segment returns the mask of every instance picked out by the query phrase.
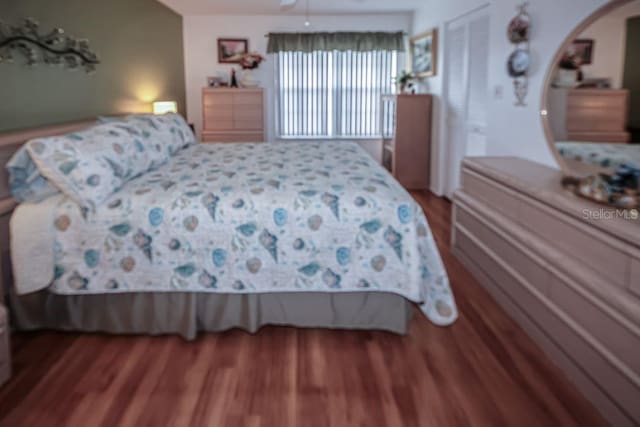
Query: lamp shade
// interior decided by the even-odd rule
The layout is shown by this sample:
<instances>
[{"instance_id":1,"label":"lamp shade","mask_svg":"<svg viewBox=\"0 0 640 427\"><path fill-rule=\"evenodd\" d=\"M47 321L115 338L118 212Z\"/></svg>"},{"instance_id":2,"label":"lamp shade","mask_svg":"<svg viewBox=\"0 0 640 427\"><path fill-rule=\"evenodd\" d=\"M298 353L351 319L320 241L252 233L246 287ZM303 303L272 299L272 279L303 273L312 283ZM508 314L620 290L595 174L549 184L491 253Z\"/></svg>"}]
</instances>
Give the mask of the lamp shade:
<instances>
[{"instance_id":1,"label":"lamp shade","mask_svg":"<svg viewBox=\"0 0 640 427\"><path fill-rule=\"evenodd\" d=\"M160 114L173 113L177 113L177 103L174 101L158 101L153 103L153 113L158 115Z\"/></svg>"}]
</instances>

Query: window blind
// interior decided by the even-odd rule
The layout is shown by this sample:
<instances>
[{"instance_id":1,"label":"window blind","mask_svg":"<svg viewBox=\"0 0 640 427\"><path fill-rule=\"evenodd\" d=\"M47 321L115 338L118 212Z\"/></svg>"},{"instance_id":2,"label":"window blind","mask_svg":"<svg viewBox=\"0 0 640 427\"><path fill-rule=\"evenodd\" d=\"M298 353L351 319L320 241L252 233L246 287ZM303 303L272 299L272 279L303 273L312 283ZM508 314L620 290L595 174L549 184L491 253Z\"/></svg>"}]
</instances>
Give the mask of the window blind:
<instances>
[{"instance_id":1,"label":"window blind","mask_svg":"<svg viewBox=\"0 0 640 427\"><path fill-rule=\"evenodd\" d=\"M277 113L278 135L283 138L368 138L379 137L381 133L381 95L395 92L393 79L397 75L398 53L394 51L370 51L364 52L344 51L316 51L312 52L280 52L276 54L277 104Z\"/></svg>"}]
</instances>

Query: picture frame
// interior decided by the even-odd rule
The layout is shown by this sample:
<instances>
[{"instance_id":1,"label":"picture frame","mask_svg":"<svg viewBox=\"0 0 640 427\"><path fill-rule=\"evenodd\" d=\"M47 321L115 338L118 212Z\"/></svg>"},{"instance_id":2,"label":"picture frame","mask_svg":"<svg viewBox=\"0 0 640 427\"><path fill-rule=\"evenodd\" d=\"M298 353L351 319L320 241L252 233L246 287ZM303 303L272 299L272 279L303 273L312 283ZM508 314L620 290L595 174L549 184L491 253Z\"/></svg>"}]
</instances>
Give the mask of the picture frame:
<instances>
[{"instance_id":1,"label":"picture frame","mask_svg":"<svg viewBox=\"0 0 640 427\"><path fill-rule=\"evenodd\" d=\"M594 39L575 39L571 45L570 52L579 58L579 63L582 65L587 65L592 64L593 59L594 47Z\"/></svg>"},{"instance_id":2,"label":"picture frame","mask_svg":"<svg viewBox=\"0 0 640 427\"><path fill-rule=\"evenodd\" d=\"M223 87L227 87L229 83L224 79L220 77L216 76L212 77L213 76L209 76L208 78L207 76L207 87L214 88Z\"/></svg>"},{"instance_id":3,"label":"picture frame","mask_svg":"<svg viewBox=\"0 0 640 427\"><path fill-rule=\"evenodd\" d=\"M218 63L229 64L236 64L240 62L241 57L249 52L248 39L238 38L218 38L217 42L218 54Z\"/></svg>"},{"instance_id":4,"label":"picture frame","mask_svg":"<svg viewBox=\"0 0 640 427\"><path fill-rule=\"evenodd\" d=\"M438 46L438 35L437 28L433 28L425 32L418 34L410 39L411 59L411 65L413 74L420 78L436 76L437 72Z\"/></svg>"}]
</instances>

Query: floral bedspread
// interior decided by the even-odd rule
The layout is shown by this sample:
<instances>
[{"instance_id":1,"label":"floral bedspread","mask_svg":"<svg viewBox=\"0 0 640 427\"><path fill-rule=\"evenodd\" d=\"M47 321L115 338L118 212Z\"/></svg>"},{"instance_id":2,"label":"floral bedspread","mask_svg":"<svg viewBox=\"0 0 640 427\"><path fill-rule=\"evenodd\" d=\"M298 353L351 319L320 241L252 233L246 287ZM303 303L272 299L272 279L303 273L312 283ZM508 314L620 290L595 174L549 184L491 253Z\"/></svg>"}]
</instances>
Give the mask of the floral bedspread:
<instances>
[{"instance_id":1,"label":"floral bedspread","mask_svg":"<svg viewBox=\"0 0 640 427\"><path fill-rule=\"evenodd\" d=\"M557 142L556 146L563 157L599 166L605 168L615 169L623 165L632 166L636 168L640 168L640 145L636 144L612 143L596 143L574 142Z\"/></svg>"},{"instance_id":2,"label":"floral bedspread","mask_svg":"<svg viewBox=\"0 0 640 427\"><path fill-rule=\"evenodd\" d=\"M55 279L49 290L62 294L82 294L139 291L187 291L233 293L295 291L379 291L392 292L421 303L422 310L435 323L445 325L455 321L457 311L446 273L423 212L406 191L354 142L284 142L280 143L198 144L179 152L163 167L129 182L95 212L80 209L77 204L66 198L56 206L54 217L55 235Z\"/></svg>"}]
</instances>

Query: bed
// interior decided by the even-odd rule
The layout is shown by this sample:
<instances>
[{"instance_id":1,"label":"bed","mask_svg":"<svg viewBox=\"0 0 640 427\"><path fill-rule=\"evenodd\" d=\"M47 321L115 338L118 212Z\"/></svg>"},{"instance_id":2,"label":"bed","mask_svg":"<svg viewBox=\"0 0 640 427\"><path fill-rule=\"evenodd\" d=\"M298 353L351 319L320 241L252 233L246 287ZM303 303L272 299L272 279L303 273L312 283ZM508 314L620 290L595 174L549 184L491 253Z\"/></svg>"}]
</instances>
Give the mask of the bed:
<instances>
[{"instance_id":1,"label":"bed","mask_svg":"<svg viewBox=\"0 0 640 427\"><path fill-rule=\"evenodd\" d=\"M58 192L39 201L19 203L12 216L11 226L14 285L7 287L15 326L21 329L46 328L124 333L176 333L193 339L200 330L217 331L240 327L253 332L267 323L305 327L380 329L400 333L406 332L414 301L424 315L437 325L450 325L458 315L446 273L424 215L408 193L354 142L304 142L220 144L192 144L171 148L166 163L131 177L99 200L92 194L85 201L72 191Z\"/></svg>"},{"instance_id":2,"label":"bed","mask_svg":"<svg viewBox=\"0 0 640 427\"><path fill-rule=\"evenodd\" d=\"M560 154L567 160L581 162L607 169L614 169L622 165L632 166L640 169L640 144L613 143L577 142L564 141L555 143Z\"/></svg>"}]
</instances>

